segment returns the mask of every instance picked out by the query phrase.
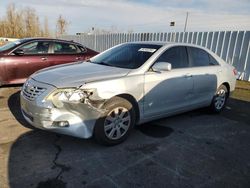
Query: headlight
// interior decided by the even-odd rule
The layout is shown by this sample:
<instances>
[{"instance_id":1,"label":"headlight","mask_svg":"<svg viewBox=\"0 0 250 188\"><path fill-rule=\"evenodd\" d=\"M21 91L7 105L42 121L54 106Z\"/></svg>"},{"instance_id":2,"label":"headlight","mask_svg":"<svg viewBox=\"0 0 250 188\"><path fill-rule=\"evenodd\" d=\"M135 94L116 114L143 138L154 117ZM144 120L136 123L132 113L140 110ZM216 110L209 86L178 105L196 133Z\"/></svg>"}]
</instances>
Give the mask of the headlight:
<instances>
[{"instance_id":1,"label":"headlight","mask_svg":"<svg viewBox=\"0 0 250 188\"><path fill-rule=\"evenodd\" d=\"M63 107L63 102L70 102L75 103L84 102L84 100L88 97L91 92L90 90L85 90L73 88L69 89L60 89L55 91L51 94L49 95L48 100L51 100L54 105L59 108Z\"/></svg>"},{"instance_id":2,"label":"headlight","mask_svg":"<svg viewBox=\"0 0 250 188\"><path fill-rule=\"evenodd\" d=\"M79 102L80 101L86 97L86 94L81 90L64 90L66 91L62 91L55 94L54 97L56 97L58 100L63 101Z\"/></svg>"}]
</instances>

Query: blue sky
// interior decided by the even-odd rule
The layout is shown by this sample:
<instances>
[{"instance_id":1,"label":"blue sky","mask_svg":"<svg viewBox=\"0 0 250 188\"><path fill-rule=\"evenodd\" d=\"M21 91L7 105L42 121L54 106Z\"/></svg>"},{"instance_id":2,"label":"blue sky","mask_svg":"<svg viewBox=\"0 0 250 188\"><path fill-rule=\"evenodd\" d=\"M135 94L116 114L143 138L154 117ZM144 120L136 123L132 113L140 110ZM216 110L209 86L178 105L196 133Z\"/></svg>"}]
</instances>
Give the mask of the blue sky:
<instances>
[{"instance_id":1,"label":"blue sky","mask_svg":"<svg viewBox=\"0 0 250 188\"><path fill-rule=\"evenodd\" d=\"M65 0L21 0L0 0L0 17L4 16L6 8L10 3L15 3L17 9L27 7L34 8L40 17L42 22L44 17L47 16L49 20L50 27L54 32L56 20L60 14L70 22L68 29L68 34L74 34L77 32L84 32L88 31L93 27L101 29L123 32L131 31L138 32L156 32L179 31L183 31L186 16L186 12L189 12L189 16L187 28L188 31L202 31L207 30L211 31L226 30L250 30L250 0L136 0ZM176 22L175 27L170 27L169 24L172 20Z\"/></svg>"}]
</instances>

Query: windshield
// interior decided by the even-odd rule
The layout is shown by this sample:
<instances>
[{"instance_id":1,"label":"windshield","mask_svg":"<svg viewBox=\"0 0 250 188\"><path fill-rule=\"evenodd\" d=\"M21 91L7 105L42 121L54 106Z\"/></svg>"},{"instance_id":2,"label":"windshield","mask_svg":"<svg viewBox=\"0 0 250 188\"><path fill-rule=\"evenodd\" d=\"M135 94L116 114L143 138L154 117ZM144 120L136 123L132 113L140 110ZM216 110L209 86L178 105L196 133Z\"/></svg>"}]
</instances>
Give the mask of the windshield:
<instances>
[{"instance_id":1,"label":"windshield","mask_svg":"<svg viewBox=\"0 0 250 188\"><path fill-rule=\"evenodd\" d=\"M6 44L0 47L0 51L3 51L8 50L20 44L26 40L24 39L20 39L22 40L17 40L13 42L9 42Z\"/></svg>"},{"instance_id":2,"label":"windshield","mask_svg":"<svg viewBox=\"0 0 250 188\"><path fill-rule=\"evenodd\" d=\"M129 43L127 44L123 44L110 49L90 59L90 62L104 65L117 67L122 68L135 69L139 67L145 63L160 47L163 47L161 45L147 44L134 44Z\"/></svg>"}]
</instances>

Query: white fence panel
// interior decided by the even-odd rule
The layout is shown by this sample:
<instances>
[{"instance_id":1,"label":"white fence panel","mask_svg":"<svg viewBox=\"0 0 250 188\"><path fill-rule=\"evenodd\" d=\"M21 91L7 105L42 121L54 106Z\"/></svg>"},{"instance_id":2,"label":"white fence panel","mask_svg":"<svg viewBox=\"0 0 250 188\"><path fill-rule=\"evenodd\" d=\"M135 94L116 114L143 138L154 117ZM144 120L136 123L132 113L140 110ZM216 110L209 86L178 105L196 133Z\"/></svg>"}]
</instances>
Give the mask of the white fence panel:
<instances>
[{"instance_id":1,"label":"white fence panel","mask_svg":"<svg viewBox=\"0 0 250 188\"><path fill-rule=\"evenodd\" d=\"M111 34L89 35L71 35L61 36L60 38L68 40L72 40L80 43L88 47L97 51L101 52L109 48L118 44L126 42L139 41L156 41L177 42L190 43L200 45L209 49L214 52L228 63L236 67L239 73L239 79L246 80L250 81L250 31L223 31L217 32L177 32L155 33L115 33Z\"/></svg>"}]
</instances>

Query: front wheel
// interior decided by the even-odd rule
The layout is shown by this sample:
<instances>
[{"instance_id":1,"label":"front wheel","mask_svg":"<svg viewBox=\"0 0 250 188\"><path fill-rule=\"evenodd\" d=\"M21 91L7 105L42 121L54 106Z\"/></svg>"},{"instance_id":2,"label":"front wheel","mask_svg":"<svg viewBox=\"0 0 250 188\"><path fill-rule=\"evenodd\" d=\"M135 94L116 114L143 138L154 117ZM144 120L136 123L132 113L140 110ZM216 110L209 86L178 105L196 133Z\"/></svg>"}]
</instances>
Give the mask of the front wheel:
<instances>
[{"instance_id":1,"label":"front wheel","mask_svg":"<svg viewBox=\"0 0 250 188\"><path fill-rule=\"evenodd\" d=\"M120 97L115 97L111 99L102 107L106 111L103 116L96 121L96 123L94 131L94 136L97 142L102 144L109 145L115 145L120 143L124 141L128 136L131 130L135 123L135 111L131 103L125 99Z\"/></svg>"},{"instance_id":2,"label":"front wheel","mask_svg":"<svg viewBox=\"0 0 250 188\"><path fill-rule=\"evenodd\" d=\"M210 107L212 111L213 112L218 113L222 111L225 106L227 99L229 95L228 94L228 90L226 86L225 85L221 85L217 90L215 96L214 96L212 101Z\"/></svg>"}]
</instances>

